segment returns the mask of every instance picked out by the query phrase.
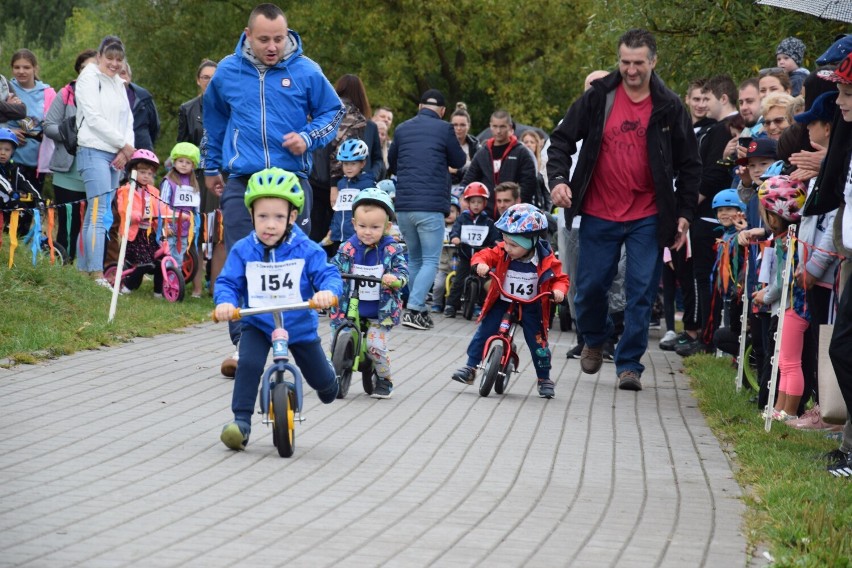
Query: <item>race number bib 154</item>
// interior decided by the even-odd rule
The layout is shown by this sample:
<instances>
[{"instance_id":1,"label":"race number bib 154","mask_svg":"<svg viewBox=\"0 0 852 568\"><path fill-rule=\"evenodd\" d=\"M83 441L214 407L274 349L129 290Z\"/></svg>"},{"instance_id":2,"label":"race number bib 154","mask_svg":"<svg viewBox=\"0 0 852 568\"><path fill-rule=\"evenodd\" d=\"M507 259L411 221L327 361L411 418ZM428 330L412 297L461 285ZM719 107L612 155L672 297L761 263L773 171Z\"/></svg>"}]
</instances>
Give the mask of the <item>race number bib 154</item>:
<instances>
[{"instance_id":1,"label":"race number bib 154","mask_svg":"<svg viewBox=\"0 0 852 568\"><path fill-rule=\"evenodd\" d=\"M354 281L352 282L359 286L359 299L365 301L378 301L380 298L380 284L374 282ZM352 270L353 274L361 276L368 276L378 278L382 278L384 269L383 265L365 265L353 264Z\"/></svg>"},{"instance_id":2,"label":"race number bib 154","mask_svg":"<svg viewBox=\"0 0 852 568\"><path fill-rule=\"evenodd\" d=\"M246 273L248 292L248 307L268 307L296 303L303 301L300 290L300 285L305 259L295 259L282 262L247 262Z\"/></svg>"},{"instance_id":3,"label":"race number bib 154","mask_svg":"<svg viewBox=\"0 0 852 568\"><path fill-rule=\"evenodd\" d=\"M533 297L538 293L538 274L535 272L520 272L512 270L508 270L503 283L504 290L509 294L523 300L528 300ZM506 301L512 301L504 295L500 298Z\"/></svg>"},{"instance_id":4,"label":"race number bib 154","mask_svg":"<svg viewBox=\"0 0 852 568\"><path fill-rule=\"evenodd\" d=\"M200 192L196 192L193 187L185 185L179 185L175 191L175 195L174 206L185 207L200 208Z\"/></svg>"},{"instance_id":5,"label":"race number bib 154","mask_svg":"<svg viewBox=\"0 0 852 568\"><path fill-rule=\"evenodd\" d=\"M472 246L479 247L483 245L489 230L488 226L462 225L460 233L460 239L462 243Z\"/></svg>"},{"instance_id":6,"label":"race number bib 154","mask_svg":"<svg viewBox=\"0 0 852 568\"><path fill-rule=\"evenodd\" d=\"M338 196L333 208L336 211L351 211L353 202L355 198L360 192L360 190L355 188L347 188L339 191Z\"/></svg>"}]
</instances>

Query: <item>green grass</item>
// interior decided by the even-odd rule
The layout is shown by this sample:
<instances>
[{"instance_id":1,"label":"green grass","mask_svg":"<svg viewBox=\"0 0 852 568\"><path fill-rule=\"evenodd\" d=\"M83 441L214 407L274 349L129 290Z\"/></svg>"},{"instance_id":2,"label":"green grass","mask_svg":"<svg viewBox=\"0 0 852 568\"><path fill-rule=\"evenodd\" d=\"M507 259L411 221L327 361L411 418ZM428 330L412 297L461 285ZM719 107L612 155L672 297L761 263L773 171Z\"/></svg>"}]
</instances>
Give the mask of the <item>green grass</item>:
<instances>
[{"instance_id":1,"label":"green grass","mask_svg":"<svg viewBox=\"0 0 852 568\"><path fill-rule=\"evenodd\" d=\"M3 233L3 244L0 248L0 288L3 292L5 314L0 319L0 365L7 366L23 363L34 363L42 359L73 353L80 350L112 345L138 337L148 337L208 320L213 307L211 298L192 299L188 288L184 302L174 304L152 297L153 283L149 278L132 294L119 297L116 314L112 323L108 323L111 292L95 285L91 279L71 266L53 266L41 261L34 268L30 251L18 248L15 253L15 265L9 269L9 235Z\"/></svg>"},{"instance_id":2,"label":"green grass","mask_svg":"<svg viewBox=\"0 0 852 568\"><path fill-rule=\"evenodd\" d=\"M714 433L733 455L736 479L743 488L748 509L745 521L745 530L751 548L766 547L776 560L776 566L852 568L852 481L833 477L825 471L825 464L817 459L818 455L837 448L839 443L818 432L796 431L780 423L774 423L770 433L765 432L755 404L748 402L754 392L744 389L738 394L733 387L734 370L729 360L704 355L687 358L685 365L701 409Z\"/></svg>"}]
</instances>

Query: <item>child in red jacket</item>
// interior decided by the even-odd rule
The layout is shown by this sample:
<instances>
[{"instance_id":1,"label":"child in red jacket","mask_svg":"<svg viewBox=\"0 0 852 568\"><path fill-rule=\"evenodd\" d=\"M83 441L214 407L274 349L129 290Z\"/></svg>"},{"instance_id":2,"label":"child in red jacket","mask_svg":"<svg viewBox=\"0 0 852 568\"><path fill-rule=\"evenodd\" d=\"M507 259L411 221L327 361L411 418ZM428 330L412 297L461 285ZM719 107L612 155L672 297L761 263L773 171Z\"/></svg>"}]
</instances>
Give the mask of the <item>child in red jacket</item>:
<instances>
[{"instance_id":1,"label":"child in red jacket","mask_svg":"<svg viewBox=\"0 0 852 568\"><path fill-rule=\"evenodd\" d=\"M530 204L516 204L505 211L494 226L503 233L504 241L491 248L481 250L472 257L471 265L481 277L493 269L505 290L516 290L515 295L522 298L530 298L542 292L551 291L553 302L561 303L568 290L568 277L561 272L561 264L552 251L546 238L547 220L540 210ZM554 384L550 378L551 354L547 341L547 332L551 301L547 296L538 302L523 306L521 313L521 325L536 369L539 396L551 399L554 395ZM452 379L467 385L473 384L477 365L481 362L487 338L497 333L502 318L511 303L501 297L497 287L493 286L489 289L479 320L479 325L467 350L467 365L453 374Z\"/></svg>"}]
</instances>

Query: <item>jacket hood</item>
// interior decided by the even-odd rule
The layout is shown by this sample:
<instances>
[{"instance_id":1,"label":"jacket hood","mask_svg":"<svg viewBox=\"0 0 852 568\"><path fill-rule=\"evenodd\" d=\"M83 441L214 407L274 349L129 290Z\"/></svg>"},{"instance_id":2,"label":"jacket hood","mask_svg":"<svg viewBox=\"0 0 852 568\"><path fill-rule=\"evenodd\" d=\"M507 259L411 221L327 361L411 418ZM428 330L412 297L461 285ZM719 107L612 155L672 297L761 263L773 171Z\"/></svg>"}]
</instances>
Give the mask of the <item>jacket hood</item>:
<instances>
[{"instance_id":1,"label":"jacket hood","mask_svg":"<svg viewBox=\"0 0 852 568\"><path fill-rule=\"evenodd\" d=\"M288 29L288 41L285 50L284 58L275 65L270 67L286 67L287 63L296 57L302 55L303 51L301 38L297 32ZM243 53L243 46L247 39L244 31L241 35L235 48L235 55L240 58L247 59Z\"/></svg>"},{"instance_id":2,"label":"jacket hood","mask_svg":"<svg viewBox=\"0 0 852 568\"><path fill-rule=\"evenodd\" d=\"M50 87L48 85L40 80L36 80L33 89L25 89L18 83L17 79L13 78L11 82L17 92L24 91L28 94L42 93Z\"/></svg>"}]
</instances>

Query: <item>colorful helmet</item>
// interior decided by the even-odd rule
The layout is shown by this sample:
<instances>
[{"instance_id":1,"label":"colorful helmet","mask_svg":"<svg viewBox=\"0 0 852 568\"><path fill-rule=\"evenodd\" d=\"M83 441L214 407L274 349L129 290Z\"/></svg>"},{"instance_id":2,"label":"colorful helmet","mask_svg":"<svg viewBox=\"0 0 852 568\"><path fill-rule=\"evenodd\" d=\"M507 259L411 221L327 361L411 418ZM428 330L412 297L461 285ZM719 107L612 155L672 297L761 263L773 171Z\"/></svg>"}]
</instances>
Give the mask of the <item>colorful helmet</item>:
<instances>
[{"instance_id":1,"label":"colorful helmet","mask_svg":"<svg viewBox=\"0 0 852 568\"><path fill-rule=\"evenodd\" d=\"M459 200L461 200L464 188L464 186L460 185L454 185L452 186L451 187L451 196L455 197Z\"/></svg>"},{"instance_id":2,"label":"colorful helmet","mask_svg":"<svg viewBox=\"0 0 852 568\"><path fill-rule=\"evenodd\" d=\"M127 164L126 167L128 171L132 170L138 163L147 163L154 166L155 168L159 168L160 163L158 158L152 151L144 149L138 149L133 154Z\"/></svg>"},{"instance_id":3,"label":"colorful helmet","mask_svg":"<svg viewBox=\"0 0 852 568\"><path fill-rule=\"evenodd\" d=\"M395 199L396 195L396 189L395 185L393 181L389 179L385 179L377 182L377 187L382 190L389 195L391 199Z\"/></svg>"},{"instance_id":4,"label":"colorful helmet","mask_svg":"<svg viewBox=\"0 0 852 568\"><path fill-rule=\"evenodd\" d=\"M359 192L353 201L352 206L353 215L358 206L369 204L377 205L385 209L388 215L389 219L393 219L395 214L393 202L388 194L381 189L373 187L364 189Z\"/></svg>"},{"instance_id":5,"label":"colorful helmet","mask_svg":"<svg viewBox=\"0 0 852 568\"><path fill-rule=\"evenodd\" d=\"M17 136L8 128L0 128L0 141L6 141L12 143L15 148L19 145Z\"/></svg>"},{"instance_id":6,"label":"colorful helmet","mask_svg":"<svg viewBox=\"0 0 852 568\"><path fill-rule=\"evenodd\" d=\"M783 175L784 171L785 163L783 160L778 160L769 166L767 169L760 177L761 180L765 180L771 177Z\"/></svg>"},{"instance_id":7,"label":"colorful helmet","mask_svg":"<svg viewBox=\"0 0 852 568\"><path fill-rule=\"evenodd\" d=\"M532 205L524 203L513 205L507 209L495 223L495 227L502 232L511 235L536 235L547 229L548 225L547 218L539 209Z\"/></svg>"},{"instance_id":8,"label":"colorful helmet","mask_svg":"<svg viewBox=\"0 0 852 568\"><path fill-rule=\"evenodd\" d=\"M715 209L719 207L735 207L744 212L746 211L746 204L740 199L736 189L726 189L717 193L713 199L712 204L712 208Z\"/></svg>"},{"instance_id":9,"label":"colorful helmet","mask_svg":"<svg viewBox=\"0 0 852 568\"><path fill-rule=\"evenodd\" d=\"M798 222L801 218L801 210L804 206L806 195L806 189L803 183L793 180L788 176L783 175L772 177L763 182L758 190L758 197L761 205L765 210L776 214L783 219L790 222Z\"/></svg>"},{"instance_id":10,"label":"colorful helmet","mask_svg":"<svg viewBox=\"0 0 852 568\"><path fill-rule=\"evenodd\" d=\"M355 138L351 138L346 140L339 146L337 154L337 160L341 162L355 162L367 160L369 153L368 145L362 140Z\"/></svg>"},{"instance_id":11,"label":"colorful helmet","mask_svg":"<svg viewBox=\"0 0 852 568\"><path fill-rule=\"evenodd\" d=\"M459 200L456 196L451 196L450 199L450 205L455 207L460 210L461 209Z\"/></svg>"},{"instance_id":12,"label":"colorful helmet","mask_svg":"<svg viewBox=\"0 0 852 568\"><path fill-rule=\"evenodd\" d=\"M273 197L287 200L301 213L304 205L305 195L301 188L300 181L294 173L278 168L273 167L259 171L250 177L244 196L244 201L247 208L251 211L254 200L264 197Z\"/></svg>"},{"instance_id":13,"label":"colorful helmet","mask_svg":"<svg viewBox=\"0 0 852 568\"><path fill-rule=\"evenodd\" d=\"M190 160L193 164L193 168L198 168L200 161L200 151L197 146L189 142L178 142L173 148L170 154L170 158L173 162L178 158L184 158Z\"/></svg>"},{"instance_id":14,"label":"colorful helmet","mask_svg":"<svg viewBox=\"0 0 852 568\"><path fill-rule=\"evenodd\" d=\"M479 182L472 182L465 187L463 193L463 199L469 199L472 197L481 197L487 200L489 196L489 191L487 187L483 184Z\"/></svg>"}]
</instances>

